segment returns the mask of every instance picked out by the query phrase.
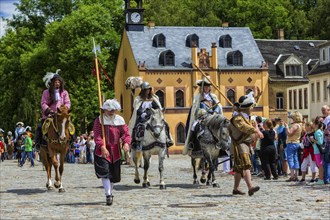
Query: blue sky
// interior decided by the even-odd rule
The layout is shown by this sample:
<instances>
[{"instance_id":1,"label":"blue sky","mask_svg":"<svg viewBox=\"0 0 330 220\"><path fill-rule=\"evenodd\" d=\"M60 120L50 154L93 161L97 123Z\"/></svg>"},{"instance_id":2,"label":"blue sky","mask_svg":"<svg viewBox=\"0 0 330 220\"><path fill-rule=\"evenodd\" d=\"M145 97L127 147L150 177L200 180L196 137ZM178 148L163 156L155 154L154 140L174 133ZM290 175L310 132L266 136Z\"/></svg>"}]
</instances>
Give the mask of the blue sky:
<instances>
[{"instance_id":1,"label":"blue sky","mask_svg":"<svg viewBox=\"0 0 330 220\"><path fill-rule=\"evenodd\" d=\"M15 1L17 3L20 1L18 0L0 0L0 18L1 16L0 25L0 38L3 34L4 36L4 30L6 26L6 22L2 20L2 17L7 18L11 18L13 14L17 13L17 11L15 11L15 7L14 5Z\"/></svg>"}]
</instances>

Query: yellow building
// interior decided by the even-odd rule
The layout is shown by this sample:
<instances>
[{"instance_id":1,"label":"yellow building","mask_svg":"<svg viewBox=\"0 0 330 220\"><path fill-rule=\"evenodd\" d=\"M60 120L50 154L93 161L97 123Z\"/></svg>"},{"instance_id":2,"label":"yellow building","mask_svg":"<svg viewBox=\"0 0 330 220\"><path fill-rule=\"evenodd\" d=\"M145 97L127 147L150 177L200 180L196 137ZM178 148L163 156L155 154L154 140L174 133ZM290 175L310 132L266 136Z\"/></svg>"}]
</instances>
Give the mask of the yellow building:
<instances>
[{"instance_id":1,"label":"yellow building","mask_svg":"<svg viewBox=\"0 0 330 220\"><path fill-rule=\"evenodd\" d=\"M139 90L133 96L130 90L126 90L124 83L129 76L139 76L152 85L154 93L158 95L165 110L165 117L170 127L170 131L174 140L174 146L170 148L170 153L181 153L185 139L185 126L188 113L194 97L199 91L195 81L202 78L202 74L194 65L198 66L208 75L219 90L213 88L213 92L218 96L223 108L226 118L231 118L232 106L221 96L220 92L228 98L233 103L237 101L239 97L251 91L257 92L259 90L264 91L257 104L254 114L268 118L268 70L264 64L264 60L256 44L249 28L213 27L172 27L156 26L151 22L144 27L142 4L138 4L138 8L131 9L127 0L126 9L126 27L123 33L121 43L115 75L115 96L121 102L123 109L122 115L128 123L132 113L132 103Z\"/></svg>"}]
</instances>

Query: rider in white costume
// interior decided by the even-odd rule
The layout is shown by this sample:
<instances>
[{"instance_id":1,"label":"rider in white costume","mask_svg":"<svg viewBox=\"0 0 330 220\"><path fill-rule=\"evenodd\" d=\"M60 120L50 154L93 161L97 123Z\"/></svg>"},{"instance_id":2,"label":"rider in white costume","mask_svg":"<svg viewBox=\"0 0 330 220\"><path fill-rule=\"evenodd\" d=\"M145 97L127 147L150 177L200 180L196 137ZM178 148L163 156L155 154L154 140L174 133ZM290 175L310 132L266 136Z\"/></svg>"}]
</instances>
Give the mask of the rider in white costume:
<instances>
[{"instance_id":1,"label":"rider in white costume","mask_svg":"<svg viewBox=\"0 0 330 220\"><path fill-rule=\"evenodd\" d=\"M198 115L199 109L205 109L208 115L209 114L223 114L222 107L217 96L215 94L211 93L211 84L210 77L205 78L205 77L201 80L197 80L196 84L201 87L200 88L200 92L194 97L193 104L190 110L188 117L186 126L188 129L186 133L187 133L187 137L185 143L185 145L183 151L183 155L189 154L187 153L192 150L191 143L191 134L194 130L195 126L200 122L200 118L198 118Z\"/></svg>"}]
</instances>

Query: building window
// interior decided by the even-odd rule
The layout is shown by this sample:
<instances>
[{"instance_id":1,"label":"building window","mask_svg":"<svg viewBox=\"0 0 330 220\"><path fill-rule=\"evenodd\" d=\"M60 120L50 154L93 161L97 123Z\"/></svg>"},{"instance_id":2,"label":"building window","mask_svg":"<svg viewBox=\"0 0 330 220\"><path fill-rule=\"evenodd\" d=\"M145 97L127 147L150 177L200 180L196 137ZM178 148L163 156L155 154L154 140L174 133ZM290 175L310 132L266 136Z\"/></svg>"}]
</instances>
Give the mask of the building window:
<instances>
[{"instance_id":1,"label":"building window","mask_svg":"<svg viewBox=\"0 0 330 220\"><path fill-rule=\"evenodd\" d=\"M284 108L284 97L283 93L277 93L276 96L276 109L279 110L283 110Z\"/></svg>"},{"instance_id":2,"label":"building window","mask_svg":"<svg viewBox=\"0 0 330 220\"><path fill-rule=\"evenodd\" d=\"M176 130L176 138L177 144L184 144L185 142L185 128L183 124L181 123L179 123Z\"/></svg>"},{"instance_id":3,"label":"building window","mask_svg":"<svg viewBox=\"0 0 330 220\"><path fill-rule=\"evenodd\" d=\"M175 64L175 54L170 50L166 50L168 51L164 51L160 54L159 59L159 65L166 66L174 66Z\"/></svg>"},{"instance_id":4,"label":"building window","mask_svg":"<svg viewBox=\"0 0 330 220\"><path fill-rule=\"evenodd\" d=\"M311 101L314 102L315 102L315 94L314 85L316 84L312 83L311 84Z\"/></svg>"},{"instance_id":5,"label":"building window","mask_svg":"<svg viewBox=\"0 0 330 220\"><path fill-rule=\"evenodd\" d=\"M253 89L251 88L247 88L245 91L246 96L247 95L251 92L253 92Z\"/></svg>"},{"instance_id":6,"label":"building window","mask_svg":"<svg viewBox=\"0 0 330 220\"><path fill-rule=\"evenodd\" d=\"M243 64L243 56L241 52L239 51L232 51L227 54L227 64L229 65L238 66L242 66Z\"/></svg>"},{"instance_id":7,"label":"building window","mask_svg":"<svg viewBox=\"0 0 330 220\"><path fill-rule=\"evenodd\" d=\"M199 37L195 34L190 34L192 35L188 35L186 39L186 47L191 47L189 48L195 47L199 47Z\"/></svg>"},{"instance_id":8,"label":"building window","mask_svg":"<svg viewBox=\"0 0 330 220\"><path fill-rule=\"evenodd\" d=\"M227 92L227 97L232 104L234 104L236 101L236 93L234 89L228 89ZM227 104L229 106L231 105L228 101Z\"/></svg>"},{"instance_id":9,"label":"building window","mask_svg":"<svg viewBox=\"0 0 330 220\"><path fill-rule=\"evenodd\" d=\"M297 109L297 92L295 89L293 92L293 105L294 109Z\"/></svg>"},{"instance_id":10,"label":"building window","mask_svg":"<svg viewBox=\"0 0 330 220\"><path fill-rule=\"evenodd\" d=\"M155 47L166 47L166 39L164 35L162 34L159 34L155 35L153 39L153 43L152 46Z\"/></svg>"},{"instance_id":11,"label":"building window","mask_svg":"<svg viewBox=\"0 0 330 220\"><path fill-rule=\"evenodd\" d=\"M303 98L302 93L302 89L300 89L299 92L299 97L298 95L299 103L299 109L303 109L303 103L302 102Z\"/></svg>"},{"instance_id":12,"label":"building window","mask_svg":"<svg viewBox=\"0 0 330 220\"><path fill-rule=\"evenodd\" d=\"M324 101L327 101L327 96L328 98L327 93L328 87L327 89L328 82L327 81L323 81L323 97Z\"/></svg>"},{"instance_id":13,"label":"building window","mask_svg":"<svg viewBox=\"0 0 330 220\"><path fill-rule=\"evenodd\" d=\"M175 94L175 97L176 103L175 107L184 107L184 92L180 89L181 90L177 90Z\"/></svg>"},{"instance_id":14,"label":"building window","mask_svg":"<svg viewBox=\"0 0 330 220\"><path fill-rule=\"evenodd\" d=\"M325 61L326 61L326 58L325 49L322 49L322 60Z\"/></svg>"},{"instance_id":15,"label":"building window","mask_svg":"<svg viewBox=\"0 0 330 220\"><path fill-rule=\"evenodd\" d=\"M231 48L232 46L232 39L230 35L224 35L220 37L219 42L219 46L223 48Z\"/></svg>"},{"instance_id":16,"label":"building window","mask_svg":"<svg viewBox=\"0 0 330 220\"><path fill-rule=\"evenodd\" d=\"M304 90L304 109L308 109L308 90L306 87Z\"/></svg>"},{"instance_id":17,"label":"building window","mask_svg":"<svg viewBox=\"0 0 330 220\"><path fill-rule=\"evenodd\" d=\"M285 65L286 71L286 77L301 77L303 76L302 69L302 65L300 64L298 65Z\"/></svg>"},{"instance_id":18,"label":"building window","mask_svg":"<svg viewBox=\"0 0 330 220\"><path fill-rule=\"evenodd\" d=\"M321 97L320 88L320 82L317 82L316 85L316 100L319 101L320 101L320 95Z\"/></svg>"},{"instance_id":19,"label":"building window","mask_svg":"<svg viewBox=\"0 0 330 220\"><path fill-rule=\"evenodd\" d=\"M165 97L163 96L165 96L163 91L161 90L159 90L155 93L159 98L160 103L163 108L165 107Z\"/></svg>"},{"instance_id":20,"label":"building window","mask_svg":"<svg viewBox=\"0 0 330 220\"><path fill-rule=\"evenodd\" d=\"M289 90L289 109L292 110L293 109L292 106L292 100L293 102L292 97L292 90Z\"/></svg>"}]
</instances>

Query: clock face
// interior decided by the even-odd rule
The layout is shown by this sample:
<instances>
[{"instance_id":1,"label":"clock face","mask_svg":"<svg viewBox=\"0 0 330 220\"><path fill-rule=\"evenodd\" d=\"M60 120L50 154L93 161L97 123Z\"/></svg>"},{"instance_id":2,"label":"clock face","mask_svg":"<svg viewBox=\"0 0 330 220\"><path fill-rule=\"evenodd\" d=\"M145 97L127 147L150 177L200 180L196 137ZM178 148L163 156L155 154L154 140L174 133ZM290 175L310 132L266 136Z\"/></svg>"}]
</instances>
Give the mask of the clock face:
<instances>
[{"instance_id":1,"label":"clock face","mask_svg":"<svg viewBox=\"0 0 330 220\"><path fill-rule=\"evenodd\" d=\"M134 12L130 15L132 16L130 17L132 22L135 23L139 23L141 20L141 16L138 12Z\"/></svg>"}]
</instances>

